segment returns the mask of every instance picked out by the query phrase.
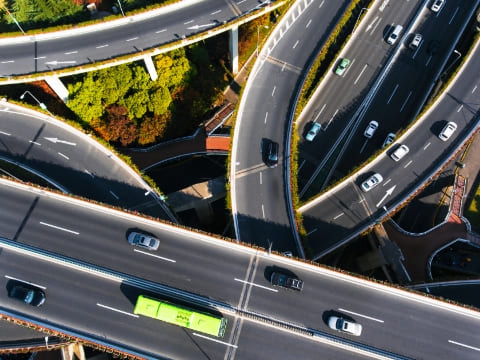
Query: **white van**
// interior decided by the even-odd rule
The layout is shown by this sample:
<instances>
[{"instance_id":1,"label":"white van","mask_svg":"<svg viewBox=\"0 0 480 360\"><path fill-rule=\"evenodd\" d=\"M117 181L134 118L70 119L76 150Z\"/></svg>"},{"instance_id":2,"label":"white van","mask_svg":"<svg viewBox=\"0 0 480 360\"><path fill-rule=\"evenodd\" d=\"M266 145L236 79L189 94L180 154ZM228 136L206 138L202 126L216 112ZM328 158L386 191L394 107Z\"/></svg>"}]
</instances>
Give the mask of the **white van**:
<instances>
[{"instance_id":1,"label":"white van","mask_svg":"<svg viewBox=\"0 0 480 360\"><path fill-rule=\"evenodd\" d=\"M388 38L387 41L388 44L393 45L396 41L400 35L403 29L404 28L400 25L396 25L391 33Z\"/></svg>"}]
</instances>

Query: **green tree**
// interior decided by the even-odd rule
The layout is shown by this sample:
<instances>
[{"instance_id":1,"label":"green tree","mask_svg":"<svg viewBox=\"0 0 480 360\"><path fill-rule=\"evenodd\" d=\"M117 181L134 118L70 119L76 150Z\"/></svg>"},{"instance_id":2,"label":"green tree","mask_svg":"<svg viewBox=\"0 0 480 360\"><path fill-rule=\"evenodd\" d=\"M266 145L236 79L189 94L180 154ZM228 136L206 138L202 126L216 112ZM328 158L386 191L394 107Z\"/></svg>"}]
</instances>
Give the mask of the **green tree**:
<instances>
[{"instance_id":1,"label":"green tree","mask_svg":"<svg viewBox=\"0 0 480 360\"><path fill-rule=\"evenodd\" d=\"M68 86L70 97L68 101L67 106L79 116L84 121L88 123L93 119L102 117L104 111L104 107L101 96L99 96L97 83L94 79L92 73L88 73L84 78L83 82L78 82Z\"/></svg>"},{"instance_id":2,"label":"green tree","mask_svg":"<svg viewBox=\"0 0 480 360\"><path fill-rule=\"evenodd\" d=\"M150 93L150 100L148 104L148 110L156 115L161 115L167 113L168 110L172 102L172 98L170 92L164 87L159 87Z\"/></svg>"}]
</instances>

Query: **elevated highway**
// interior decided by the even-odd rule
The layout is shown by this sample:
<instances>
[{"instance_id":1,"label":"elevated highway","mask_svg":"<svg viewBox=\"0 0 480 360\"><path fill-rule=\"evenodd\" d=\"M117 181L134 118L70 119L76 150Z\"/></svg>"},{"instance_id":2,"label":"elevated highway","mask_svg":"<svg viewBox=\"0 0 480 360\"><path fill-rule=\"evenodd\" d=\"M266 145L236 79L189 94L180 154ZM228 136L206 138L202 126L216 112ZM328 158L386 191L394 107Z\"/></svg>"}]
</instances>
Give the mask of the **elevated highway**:
<instances>
[{"instance_id":1,"label":"elevated highway","mask_svg":"<svg viewBox=\"0 0 480 360\"><path fill-rule=\"evenodd\" d=\"M367 353L384 352L385 358L408 359L477 359L477 336L480 325L480 313L412 293L236 244L102 207L6 181L1 179L1 198L9 197L0 213L2 253L0 287L4 290L10 280L26 281L43 288L48 298L43 306L36 308L8 298L5 291L0 292L2 313L26 319L34 324L68 334L84 340L148 358L173 358L196 359L206 354L210 359L264 359L294 357L314 358L320 351L338 359L361 358ZM187 301L193 306L216 309L229 319L227 331L223 339L200 336L195 332L132 314L135 298L142 293L172 301ZM157 252L138 251L127 243L125 233L133 227L152 232L162 241ZM342 314L363 325L362 336L355 338L337 333L327 328L326 321L331 314ZM303 292L299 292L273 287L268 280L273 269L288 271L304 280Z\"/></svg>"}]
</instances>

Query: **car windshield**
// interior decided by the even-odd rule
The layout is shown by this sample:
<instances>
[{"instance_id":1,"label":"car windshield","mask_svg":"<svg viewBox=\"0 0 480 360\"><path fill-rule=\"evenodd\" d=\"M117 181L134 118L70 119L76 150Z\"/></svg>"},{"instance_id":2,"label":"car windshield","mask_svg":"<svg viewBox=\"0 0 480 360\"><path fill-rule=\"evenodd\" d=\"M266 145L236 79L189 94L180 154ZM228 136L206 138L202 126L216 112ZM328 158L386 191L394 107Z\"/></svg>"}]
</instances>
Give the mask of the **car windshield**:
<instances>
[{"instance_id":1,"label":"car windshield","mask_svg":"<svg viewBox=\"0 0 480 360\"><path fill-rule=\"evenodd\" d=\"M29 290L26 295L24 301L29 304L33 301L35 294L36 293L32 290Z\"/></svg>"}]
</instances>

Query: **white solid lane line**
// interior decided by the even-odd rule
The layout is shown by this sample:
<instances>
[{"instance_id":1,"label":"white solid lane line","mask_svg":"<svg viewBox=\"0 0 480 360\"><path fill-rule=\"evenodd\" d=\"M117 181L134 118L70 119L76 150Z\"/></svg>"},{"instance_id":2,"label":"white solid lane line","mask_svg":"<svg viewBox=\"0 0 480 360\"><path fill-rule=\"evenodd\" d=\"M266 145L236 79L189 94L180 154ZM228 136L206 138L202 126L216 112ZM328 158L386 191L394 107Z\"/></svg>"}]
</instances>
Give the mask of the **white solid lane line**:
<instances>
[{"instance_id":1,"label":"white solid lane line","mask_svg":"<svg viewBox=\"0 0 480 360\"><path fill-rule=\"evenodd\" d=\"M46 287L35 283L30 282L17 278L8 275L4 275L6 279L7 278L13 280L14 280L28 284L29 284L42 289L44 290L48 289Z\"/></svg>"},{"instance_id":2,"label":"white solid lane line","mask_svg":"<svg viewBox=\"0 0 480 360\"><path fill-rule=\"evenodd\" d=\"M448 342L453 344L468 348L473 350L478 351L480 352L480 348L469 345L462 343L451 340L448 340Z\"/></svg>"},{"instance_id":3,"label":"white solid lane line","mask_svg":"<svg viewBox=\"0 0 480 360\"><path fill-rule=\"evenodd\" d=\"M134 249L134 252L136 252L153 257L170 262L176 263L176 260L171 259L167 258L144 251L136 249Z\"/></svg>"},{"instance_id":4,"label":"white solid lane line","mask_svg":"<svg viewBox=\"0 0 480 360\"><path fill-rule=\"evenodd\" d=\"M261 288L267 290L274 292L278 292L278 290L276 289L271 288L266 286L264 286L240 279L236 278L234 278L234 280L239 282L247 284Z\"/></svg>"},{"instance_id":5,"label":"white solid lane line","mask_svg":"<svg viewBox=\"0 0 480 360\"><path fill-rule=\"evenodd\" d=\"M109 192L112 196L118 200L119 198L114 192L110 190Z\"/></svg>"},{"instance_id":6,"label":"white solid lane line","mask_svg":"<svg viewBox=\"0 0 480 360\"><path fill-rule=\"evenodd\" d=\"M387 104L389 104L396 92L399 86L399 84L397 83L389 98L387 102Z\"/></svg>"},{"instance_id":7,"label":"white solid lane line","mask_svg":"<svg viewBox=\"0 0 480 360\"><path fill-rule=\"evenodd\" d=\"M366 70L367 65L366 63L358 76L354 82L355 86L362 75L365 70Z\"/></svg>"},{"instance_id":8,"label":"white solid lane line","mask_svg":"<svg viewBox=\"0 0 480 360\"><path fill-rule=\"evenodd\" d=\"M448 21L449 26L451 24L459 9L459 7L456 8L454 13L450 19L449 23Z\"/></svg>"},{"instance_id":9,"label":"white solid lane line","mask_svg":"<svg viewBox=\"0 0 480 360\"><path fill-rule=\"evenodd\" d=\"M375 318L365 315L351 311L341 308L337 309L342 312L348 313L354 315L368 319L374 321L382 323L384 323L384 321L380 319Z\"/></svg>"},{"instance_id":10,"label":"white solid lane line","mask_svg":"<svg viewBox=\"0 0 480 360\"><path fill-rule=\"evenodd\" d=\"M53 228L59 230L63 231L77 235L79 235L79 232L71 230L61 227L47 223L40 221L40 224L45 226Z\"/></svg>"},{"instance_id":11,"label":"white solid lane line","mask_svg":"<svg viewBox=\"0 0 480 360\"><path fill-rule=\"evenodd\" d=\"M222 341L203 335L197 333L193 333L194 336L200 337L204 339L208 340L225 345L230 347L237 348L238 348L238 346Z\"/></svg>"},{"instance_id":12,"label":"white solid lane line","mask_svg":"<svg viewBox=\"0 0 480 360\"><path fill-rule=\"evenodd\" d=\"M412 93L412 91L410 91L407 97L401 107L400 112L402 112L408 101Z\"/></svg>"},{"instance_id":13,"label":"white solid lane line","mask_svg":"<svg viewBox=\"0 0 480 360\"><path fill-rule=\"evenodd\" d=\"M344 215L344 212L341 213L337 215L333 218L335 220Z\"/></svg>"},{"instance_id":14,"label":"white solid lane line","mask_svg":"<svg viewBox=\"0 0 480 360\"><path fill-rule=\"evenodd\" d=\"M120 313L122 313L122 314L137 318L139 318L139 315L134 314L124 311L118 309L105 305L98 303L96 305L103 308Z\"/></svg>"}]
</instances>

